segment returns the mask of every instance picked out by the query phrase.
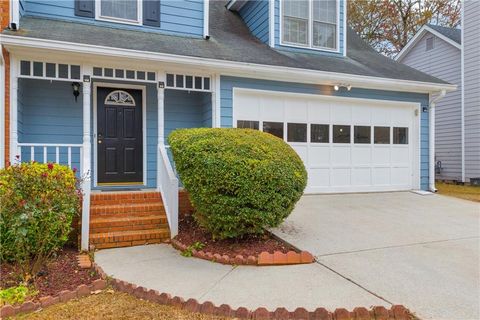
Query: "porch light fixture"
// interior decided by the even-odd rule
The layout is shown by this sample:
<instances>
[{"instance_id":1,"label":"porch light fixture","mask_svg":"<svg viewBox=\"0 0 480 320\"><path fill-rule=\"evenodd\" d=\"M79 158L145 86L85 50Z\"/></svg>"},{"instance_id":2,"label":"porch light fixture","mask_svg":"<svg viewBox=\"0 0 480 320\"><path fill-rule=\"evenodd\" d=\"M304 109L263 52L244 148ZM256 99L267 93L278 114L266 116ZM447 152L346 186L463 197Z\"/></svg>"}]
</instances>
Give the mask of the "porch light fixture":
<instances>
[{"instance_id":1,"label":"porch light fixture","mask_svg":"<svg viewBox=\"0 0 480 320\"><path fill-rule=\"evenodd\" d=\"M73 82L72 85L73 90L73 94L75 98L75 102L77 102L77 99L80 93L79 91L80 85L81 84L77 82Z\"/></svg>"}]
</instances>

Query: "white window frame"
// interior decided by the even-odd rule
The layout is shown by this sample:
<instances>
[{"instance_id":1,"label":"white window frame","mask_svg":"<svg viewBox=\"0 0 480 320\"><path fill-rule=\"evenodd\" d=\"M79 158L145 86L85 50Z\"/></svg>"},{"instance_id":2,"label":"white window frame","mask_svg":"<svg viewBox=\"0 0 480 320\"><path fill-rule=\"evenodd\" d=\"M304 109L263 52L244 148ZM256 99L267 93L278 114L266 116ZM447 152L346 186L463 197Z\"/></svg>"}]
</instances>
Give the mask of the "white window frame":
<instances>
[{"instance_id":1,"label":"white window frame","mask_svg":"<svg viewBox=\"0 0 480 320\"><path fill-rule=\"evenodd\" d=\"M290 47L300 48L312 50L333 52L336 53L340 53L340 0L336 0L336 15L337 13L336 22L336 48L320 47L313 46L313 0L309 0L309 7L308 30L308 44L304 45L297 43L285 42L283 39L283 19L284 21L283 10L284 0L280 0L280 26L279 24L280 31L280 45Z\"/></svg>"},{"instance_id":2,"label":"white window frame","mask_svg":"<svg viewBox=\"0 0 480 320\"><path fill-rule=\"evenodd\" d=\"M95 19L100 21L104 21L134 25L143 25L143 1L141 0L136 0L137 4L137 21L133 20L118 18L117 17L105 16L101 15L101 1L103 0L96 0L95 3Z\"/></svg>"}]
</instances>

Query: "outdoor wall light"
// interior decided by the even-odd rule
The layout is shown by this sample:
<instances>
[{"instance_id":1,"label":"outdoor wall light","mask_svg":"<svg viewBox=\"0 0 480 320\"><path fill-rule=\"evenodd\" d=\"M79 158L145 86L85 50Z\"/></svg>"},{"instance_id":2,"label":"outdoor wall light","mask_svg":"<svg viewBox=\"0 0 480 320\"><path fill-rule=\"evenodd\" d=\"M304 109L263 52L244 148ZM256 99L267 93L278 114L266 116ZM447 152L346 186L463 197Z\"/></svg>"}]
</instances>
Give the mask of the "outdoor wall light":
<instances>
[{"instance_id":1,"label":"outdoor wall light","mask_svg":"<svg viewBox=\"0 0 480 320\"><path fill-rule=\"evenodd\" d=\"M73 94L75 98L75 102L77 102L77 99L80 93L79 91L80 87L80 83L76 82L73 82L72 85L73 90Z\"/></svg>"},{"instance_id":2,"label":"outdoor wall light","mask_svg":"<svg viewBox=\"0 0 480 320\"><path fill-rule=\"evenodd\" d=\"M335 91L339 91L339 89L343 87L344 88L345 88L349 91L351 90L352 86L348 84L336 84L338 85L334 85L334 89Z\"/></svg>"}]
</instances>

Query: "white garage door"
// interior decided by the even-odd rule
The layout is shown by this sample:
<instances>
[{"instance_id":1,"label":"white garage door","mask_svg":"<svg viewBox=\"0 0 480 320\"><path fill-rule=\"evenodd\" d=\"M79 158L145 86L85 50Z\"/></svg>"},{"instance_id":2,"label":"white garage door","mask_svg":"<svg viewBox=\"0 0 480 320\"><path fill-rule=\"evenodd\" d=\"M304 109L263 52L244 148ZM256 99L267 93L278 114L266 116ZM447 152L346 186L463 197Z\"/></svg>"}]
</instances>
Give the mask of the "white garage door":
<instances>
[{"instance_id":1,"label":"white garage door","mask_svg":"<svg viewBox=\"0 0 480 320\"><path fill-rule=\"evenodd\" d=\"M418 142L418 106L414 104L385 101L280 93L276 92L238 89L234 89L234 99L233 108L234 126L262 130L282 138L293 147L305 163L308 173L307 193L354 192L408 190L418 188L419 158L417 150Z\"/></svg>"}]
</instances>

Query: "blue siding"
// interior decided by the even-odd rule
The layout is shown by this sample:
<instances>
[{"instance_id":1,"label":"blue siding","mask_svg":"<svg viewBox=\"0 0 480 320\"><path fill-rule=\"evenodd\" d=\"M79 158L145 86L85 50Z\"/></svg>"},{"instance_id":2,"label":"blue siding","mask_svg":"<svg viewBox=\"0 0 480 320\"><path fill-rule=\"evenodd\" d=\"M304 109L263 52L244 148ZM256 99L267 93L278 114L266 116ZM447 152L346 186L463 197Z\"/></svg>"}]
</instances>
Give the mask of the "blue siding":
<instances>
[{"instance_id":1,"label":"blue siding","mask_svg":"<svg viewBox=\"0 0 480 320\"><path fill-rule=\"evenodd\" d=\"M261 41L267 44L269 43L269 0L253 0L255 1L250 1L240 9L239 13L242 18L254 36L258 38Z\"/></svg>"},{"instance_id":2,"label":"blue siding","mask_svg":"<svg viewBox=\"0 0 480 320\"><path fill-rule=\"evenodd\" d=\"M123 29L137 30L159 32L176 35L183 35L197 37L203 36L203 0L176 0L160 1L160 28L147 26L137 26L110 22L98 21L92 18L79 17L74 15L74 0L23 0L25 15L30 16L36 16L95 24L96 25L112 27Z\"/></svg>"},{"instance_id":3,"label":"blue siding","mask_svg":"<svg viewBox=\"0 0 480 320\"><path fill-rule=\"evenodd\" d=\"M344 30L345 8L346 4L346 0L340 0L340 8L339 13L340 11L339 32L340 42L339 53L324 51L314 50L306 48L307 49L285 46L280 44L280 4L281 6L280 0L275 0L275 21L274 25L275 33L275 47L278 49L291 51L302 52L314 53L316 52L322 54L343 55L345 49L344 38L344 33L347 30Z\"/></svg>"},{"instance_id":4,"label":"blue siding","mask_svg":"<svg viewBox=\"0 0 480 320\"><path fill-rule=\"evenodd\" d=\"M211 127L211 99L209 93L181 91L181 90L167 90L165 92L164 110L165 108L165 136L167 139L169 135L173 130L181 128Z\"/></svg>"},{"instance_id":5,"label":"blue siding","mask_svg":"<svg viewBox=\"0 0 480 320\"><path fill-rule=\"evenodd\" d=\"M325 95L346 97L372 99L388 100L420 103L422 107L428 107L429 102L429 98L428 94L412 93L378 90L360 89L352 88L352 91L333 91L331 86L285 82L222 76L220 85L221 93L221 127L232 127L233 103L233 87L244 88L299 93ZM428 131L429 127L428 120L428 112L421 112L421 126L420 131L421 137L420 142L421 148L420 152L421 158L421 162L420 183L423 190L428 190L428 174L429 148L428 144L429 138Z\"/></svg>"}]
</instances>

